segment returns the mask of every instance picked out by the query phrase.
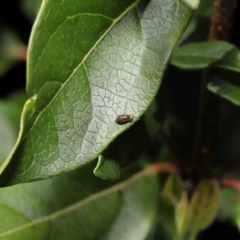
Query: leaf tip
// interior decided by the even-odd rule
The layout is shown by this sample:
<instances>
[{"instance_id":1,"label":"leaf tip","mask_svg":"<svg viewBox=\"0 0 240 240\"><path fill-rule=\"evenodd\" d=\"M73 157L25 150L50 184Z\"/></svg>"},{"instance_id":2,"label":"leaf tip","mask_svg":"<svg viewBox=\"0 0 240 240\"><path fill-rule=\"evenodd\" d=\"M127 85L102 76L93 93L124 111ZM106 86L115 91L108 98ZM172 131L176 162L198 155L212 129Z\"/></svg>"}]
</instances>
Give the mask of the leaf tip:
<instances>
[{"instance_id":1,"label":"leaf tip","mask_svg":"<svg viewBox=\"0 0 240 240\"><path fill-rule=\"evenodd\" d=\"M194 10L195 10L199 7L200 1L201 0L184 0L184 2Z\"/></svg>"}]
</instances>

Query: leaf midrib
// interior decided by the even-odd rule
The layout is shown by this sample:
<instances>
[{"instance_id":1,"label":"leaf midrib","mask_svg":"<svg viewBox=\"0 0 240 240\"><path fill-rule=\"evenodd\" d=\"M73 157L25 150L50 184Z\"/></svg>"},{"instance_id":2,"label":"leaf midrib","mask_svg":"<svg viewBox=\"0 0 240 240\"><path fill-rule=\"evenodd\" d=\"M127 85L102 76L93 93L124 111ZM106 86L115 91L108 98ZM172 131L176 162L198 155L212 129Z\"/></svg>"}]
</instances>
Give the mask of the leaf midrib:
<instances>
[{"instance_id":1,"label":"leaf midrib","mask_svg":"<svg viewBox=\"0 0 240 240\"><path fill-rule=\"evenodd\" d=\"M25 137L21 138L23 139L25 138L27 134L31 131L37 122L38 120L44 112L51 104L65 85L69 82L71 78L74 74L79 68L87 59L97 46L117 23L132 9L142 0L137 0L127 8L116 18L115 19L108 29L105 32L93 46L85 56L79 64L73 71L72 73L68 78L62 85L55 95L51 100L39 114L35 121L34 122L31 128L25 133Z\"/></svg>"},{"instance_id":2,"label":"leaf midrib","mask_svg":"<svg viewBox=\"0 0 240 240\"><path fill-rule=\"evenodd\" d=\"M114 186L107 189L91 195L88 197L82 200L63 209L44 217L34 220L31 222L16 228L10 230L5 232L5 233L0 234L0 238L7 236L14 233L25 229L33 226L37 224L42 224L40 223L46 222L50 220L53 220L65 214L67 214L81 207L98 199L118 191L124 191L125 189L133 184L140 179L141 179L148 176L155 175L154 171L148 168L147 168L142 171L136 174L130 178L125 181L115 185Z\"/></svg>"}]
</instances>

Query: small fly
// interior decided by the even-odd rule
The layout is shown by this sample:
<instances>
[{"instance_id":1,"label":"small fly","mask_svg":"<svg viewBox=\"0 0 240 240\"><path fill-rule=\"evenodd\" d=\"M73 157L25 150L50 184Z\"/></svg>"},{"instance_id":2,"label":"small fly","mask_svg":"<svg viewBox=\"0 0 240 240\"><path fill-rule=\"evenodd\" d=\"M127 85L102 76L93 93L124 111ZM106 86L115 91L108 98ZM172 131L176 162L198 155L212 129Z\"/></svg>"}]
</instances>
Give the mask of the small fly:
<instances>
[{"instance_id":1,"label":"small fly","mask_svg":"<svg viewBox=\"0 0 240 240\"><path fill-rule=\"evenodd\" d=\"M126 114L122 115L117 116L116 120L115 121L117 124L122 125L127 123L132 122L133 118L133 115L129 115Z\"/></svg>"}]
</instances>

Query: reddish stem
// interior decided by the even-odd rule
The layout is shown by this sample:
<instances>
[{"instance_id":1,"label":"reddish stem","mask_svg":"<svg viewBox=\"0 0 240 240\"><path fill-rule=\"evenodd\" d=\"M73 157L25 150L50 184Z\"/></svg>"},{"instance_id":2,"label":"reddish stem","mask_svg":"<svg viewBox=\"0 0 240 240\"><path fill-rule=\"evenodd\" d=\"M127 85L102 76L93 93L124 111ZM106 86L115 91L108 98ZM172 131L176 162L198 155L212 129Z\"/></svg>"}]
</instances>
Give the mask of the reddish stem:
<instances>
[{"instance_id":1,"label":"reddish stem","mask_svg":"<svg viewBox=\"0 0 240 240\"><path fill-rule=\"evenodd\" d=\"M23 45L18 45L14 46L11 46L3 49L2 52L2 53L6 58L11 59L23 61L26 61L27 51L27 46Z\"/></svg>"},{"instance_id":2,"label":"reddish stem","mask_svg":"<svg viewBox=\"0 0 240 240\"><path fill-rule=\"evenodd\" d=\"M147 167L147 170L158 173L164 173L162 172L171 173L175 173L179 171L179 169L175 163L168 163L164 162L166 163L161 163L153 164Z\"/></svg>"},{"instance_id":3,"label":"reddish stem","mask_svg":"<svg viewBox=\"0 0 240 240\"><path fill-rule=\"evenodd\" d=\"M240 180L238 179L226 178L222 178L224 179L219 180L219 183L223 186L225 186L233 188L239 191L240 191Z\"/></svg>"}]
</instances>

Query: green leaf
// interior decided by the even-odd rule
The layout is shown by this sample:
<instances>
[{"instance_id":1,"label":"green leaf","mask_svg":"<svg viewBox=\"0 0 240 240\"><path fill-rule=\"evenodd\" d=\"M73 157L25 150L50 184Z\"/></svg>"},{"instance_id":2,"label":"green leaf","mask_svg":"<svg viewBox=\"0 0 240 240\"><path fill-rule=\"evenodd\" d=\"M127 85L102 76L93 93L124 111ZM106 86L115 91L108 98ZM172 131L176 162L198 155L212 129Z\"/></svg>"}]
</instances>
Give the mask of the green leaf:
<instances>
[{"instance_id":1,"label":"green leaf","mask_svg":"<svg viewBox=\"0 0 240 240\"><path fill-rule=\"evenodd\" d=\"M172 57L171 62L174 66L185 69L199 69L206 68L210 66L228 69L233 71L240 72L240 53L239 49L232 45L226 42L218 41L207 41L209 42L204 42L187 44L175 50Z\"/></svg>"},{"instance_id":2,"label":"green leaf","mask_svg":"<svg viewBox=\"0 0 240 240\"><path fill-rule=\"evenodd\" d=\"M200 3L200 0L184 0L188 5L194 9L194 10L198 8Z\"/></svg>"},{"instance_id":3,"label":"green leaf","mask_svg":"<svg viewBox=\"0 0 240 240\"><path fill-rule=\"evenodd\" d=\"M239 212L240 206L240 195L239 191L236 190L231 188L222 188L220 192L221 194L221 198L220 207L218 215L218 218L222 221L229 221L235 223L238 227L240 230L240 216Z\"/></svg>"},{"instance_id":4,"label":"green leaf","mask_svg":"<svg viewBox=\"0 0 240 240\"><path fill-rule=\"evenodd\" d=\"M207 85L208 90L232 102L232 103L237 105L240 106L240 89L239 87L234 85L231 83L219 78L215 78L214 80Z\"/></svg>"},{"instance_id":5,"label":"green leaf","mask_svg":"<svg viewBox=\"0 0 240 240\"><path fill-rule=\"evenodd\" d=\"M176 224L177 232L180 237L183 237L186 233L188 228L189 222L189 209L188 196L187 192L183 192L182 196L176 207L175 212L175 220Z\"/></svg>"},{"instance_id":6,"label":"green leaf","mask_svg":"<svg viewBox=\"0 0 240 240\"><path fill-rule=\"evenodd\" d=\"M184 31L193 11L181 1L169 0L152 0L149 4L141 3L138 8L138 0L125 0L117 3L113 0L103 1L96 0L87 2L83 0L75 1L48 0L43 2L30 39L27 72L27 92L31 97L26 104L22 116L22 130L14 152L6 161L0 172L3 172L0 181L2 185L7 185L47 178L54 176L60 173L72 170L96 159L105 148L120 134L136 122L145 111L158 91L163 73L170 55L178 40ZM133 122L123 125L116 125L115 120L119 114L130 114L134 116Z\"/></svg>"},{"instance_id":7,"label":"green leaf","mask_svg":"<svg viewBox=\"0 0 240 240\"><path fill-rule=\"evenodd\" d=\"M194 236L200 231L207 227L213 220L216 216L217 212L219 208L220 200L220 194L218 182L215 180L203 180L199 185L195 191L191 199L189 209L190 213L189 214L190 228L191 232Z\"/></svg>"},{"instance_id":8,"label":"green leaf","mask_svg":"<svg viewBox=\"0 0 240 240\"><path fill-rule=\"evenodd\" d=\"M20 40L18 36L11 30L6 28L2 28L0 31L0 76L4 75L7 71L8 71L16 64L18 60L25 60L26 58L26 46L23 45Z\"/></svg>"},{"instance_id":9,"label":"green leaf","mask_svg":"<svg viewBox=\"0 0 240 240\"><path fill-rule=\"evenodd\" d=\"M162 220L160 216L159 215L156 219L155 224L154 224L152 229L147 239L145 240L160 240L158 239L165 240L171 240L173 239L172 234L173 233L168 230L170 229L167 229L165 222Z\"/></svg>"},{"instance_id":10,"label":"green leaf","mask_svg":"<svg viewBox=\"0 0 240 240\"><path fill-rule=\"evenodd\" d=\"M209 33L210 18L213 14L213 12L214 0L201 0L200 3L199 8L195 11L191 20L186 30L180 40L178 44L179 45L183 45L182 43L192 42L196 42L205 41Z\"/></svg>"},{"instance_id":11,"label":"green leaf","mask_svg":"<svg viewBox=\"0 0 240 240\"><path fill-rule=\"evenodd\" d=\"M106 179L116 179L120 178L121 172L130 166L138 161L140 157L146 150L150 145L152 141L159 129L161 125L153 118L157 110L157 104L154 100L141 119L131 128L126 131L122 134L100 155L98 159L98 163L94 171L94 174L99 177Z\"/></svg>"},{"instance_id":12,"label":"green leaf","mask_svg":"<svg viewBox=\"0 0 240 240\"><path fill-rule=\"evenodd\" d=\"M164 186L162 193L162 197L169 200L170 203L175 206L179 201L181 199L183 192L183 186L179 178L176 174L171 174L167 179L167 180Z\"/></svg>"},{"instance_id":13,"label":"green leaf","mask_svg":"<svg viewBox=\"0 0 240 240\"><path fill-rule=\"evenodd\" d=\"M17 133L9 120L9 110L12 111L8 107L6 103L1 101L0 104L0 130L1 134L0 145L0 163L3 163L5 158L7 157L14 145L17 138Z\"/></svg>"},{"instance_id":14,"label":"green leaf","mask_svg":"<svg viewBox=\"0 0 240 240\"><path fill-rule=\"evenodd\" d=\"M21 7L24 12L26 15L31 21L35 19L40 7L42 0L21 0Z\"/></svg>"},{"instance_id":15,"label":"green leaf","mask_svg":"<svg viewBox=\"0 0 240 240\"><path fill-rule=\"evenodd\" d=\"M0 142L0 163L3 163L5 158L8 156L16 141L20 123L20 116L23 105L26 99L26 95L24 93L20 92L16 92L4 100L0 100L0 131L1 135Z\"/></svg>"},{"instance_id":16,"label":"green leaf","mask_svg":"<svg viewBox=\"0 0 240 240\"><path fill-rule=\"evenodd\" d=\"M171 174L167 179L165 184L164 185L161 195L161 199L160 203L161 207L160 212L160 216L165 225L171 233L171 234L175 236L177 235L176 222L176 207L180 200L183 193L183 188L182 184L180 180L176 174Z\"/></svg>"},{"instance_id":17,"label":"green leaf","mask_svg":"<svg viewBox=\"0 0 240 240\"><path fill-rule=\"evenodd\" d=\"M110 179L114 180L120 178L121 172L120 165L115 161L111 159L105 159L103 155L100 155L98 159L98 161L97 165L94 170L94 174L98 177L105 179Z\"/></svg>"},{"instance_id":18,"label":"green leaf","mask_svg":"<svg viewBox=\"0 0 240 240\"><path fill-rule=\"evenodd\" d=\"M194 14L193 18L195 16L201 18L210 18L212 16L213 12L214 4L214 0L201 0L200 3L199 7Z\"/></svg>"},{"instance_id":19,"label":"green leaf","mask_svg":"<svg viewBox=\"0 0 240 240\"><path fill-rule=\"evenodd\" d=\"M1 219L6 219L0 223L0 239L6 239L10 240L21 239L29 239L44 240L49 238L62 240L69 239L73 240L84 239L82 240L109 239L120 240L145 239L149 232L157 210L158 196L158 180L156 176L145 171L139 173L126 181L100 192L95 193L100 181L98 178L92 179L89 173L82 169L82 172L76 172L74 177L70 174L43 181L19 185L8 188L0 189L0 204L1 208L0 215ZM76 181L76 174L81 175L81 181ZM91 191L89 187L91 181L93 181L91 187L96 186Z\"/></svg>"}]
</instances>

